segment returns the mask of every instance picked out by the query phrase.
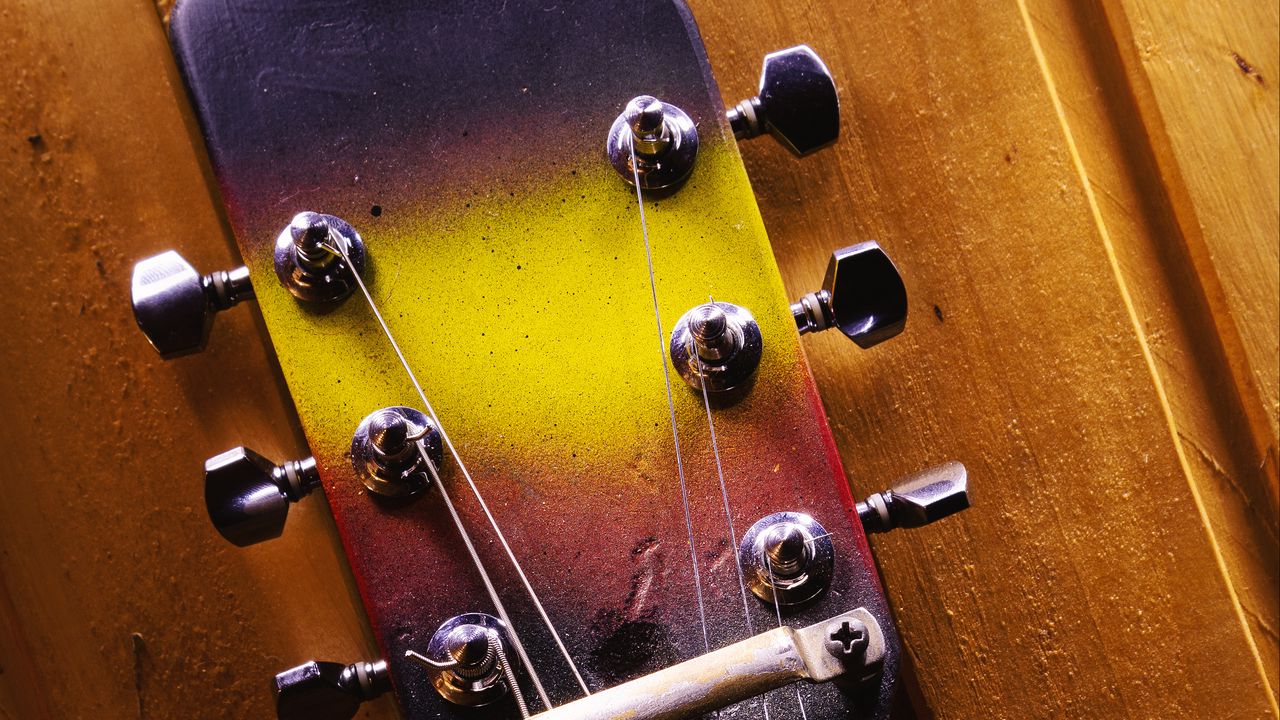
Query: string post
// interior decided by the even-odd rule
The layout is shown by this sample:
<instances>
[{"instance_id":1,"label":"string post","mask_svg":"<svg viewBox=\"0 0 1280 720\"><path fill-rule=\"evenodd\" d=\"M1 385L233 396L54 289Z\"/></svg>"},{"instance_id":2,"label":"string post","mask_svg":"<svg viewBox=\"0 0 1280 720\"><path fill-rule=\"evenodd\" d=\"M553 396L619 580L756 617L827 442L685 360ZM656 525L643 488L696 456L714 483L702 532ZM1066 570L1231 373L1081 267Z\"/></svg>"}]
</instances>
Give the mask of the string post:
<instances>
[{"instance_id":1,"label":"string post","mask_svg":"<svg viewBox=\"0 0 1280 720\"><path fill-rule=\"evenodd\" d=\"M364 418L353 435L351 447L352 466L363 484L370 490L382 496L400 498L418 495L430 484L430 476L426 465L428 457L439 468L443 460L442 436L433 420L416 409L402 406L393 406L374 411ZM417 442L422 442L427 449L426 458L418 452Z\"/></svg>"},{"instance_id":2,"label":"string post","mask_svg":"<svg viewBox=\"0 0 1280 720\"><path fill-rule=\"evenodd\" d=\"M366 250L364 241L352 226L334 215L305 211L295 215L277 237L274 252L274 265L277 277L283 286L298 299L310 303L333 303L346 298L357 288L353 275L365 272Z\"/></svg>"},{"instance_id":3,"label":"string post","mask_svg":"<svg viewBox=\"0 0 1280 720\"><path fill-rule=\"evenodd\" d=\"M448 702L467 707L483 707L499 701L510 692L514 696L523 716L527 716L527 708L516 677L515 668L506 651L509 636L506 624L498 618L484 613L468 613L448 619L433 635L424 654L410 650L405 653L406 658L422 666L428 674L434 687Z\"/></svg>"},{"instance_id":4,"label":"string post","mask_svg":"<svg viewBox=\"0 0 1280 720\"><path fill-rule=\"evenodd\" d=\"M606 153L612 165L623 179L643 190L674 189L686 180L694 166L698 149L698 136L696 127L689 115L678 107L650 95L640 95L630 100L612 125L606 141Z\"/></svg>"},{"instance_id":5,"label":"string post","mask_svg":"<svg viewBox=\"0 0 1280 720\"><path fill-rule=\"evenodd\" d=\"M755 523L744 535L739 547L738 556L745 573L748 589L759 599L778 608L800 606L817 598L830 587L834 565L834 548L830 534L810 515L794 512L780 512L765 516Z\"/></svg>"},{"instance_id":6,"label":"string post","mask_svg":"<svg viewBox=\"0 0 1280 720\"><path fill-rule=\"evenodd\" d=\"M763 348L761 331L754 317L746 308L730 303L713 301L695 307L684 314L673 327L669 350L673 366L688 385L696 390L705 389L712 393L722 393L748 387L759 365Z\"/></svg>"},{"instance_id":7,"label":"string post","mask_svg":"<svg viewBox=\"0 0 1280 720\"><path fill-rule=\"evenodd\" d=\"M766 534L763 541L764 550L768 555L775 576L785 578L793 577L802 572L810 557L809 542L802 527L794 523L784 522L772 526Z\"/></svg>"}]
</instances>

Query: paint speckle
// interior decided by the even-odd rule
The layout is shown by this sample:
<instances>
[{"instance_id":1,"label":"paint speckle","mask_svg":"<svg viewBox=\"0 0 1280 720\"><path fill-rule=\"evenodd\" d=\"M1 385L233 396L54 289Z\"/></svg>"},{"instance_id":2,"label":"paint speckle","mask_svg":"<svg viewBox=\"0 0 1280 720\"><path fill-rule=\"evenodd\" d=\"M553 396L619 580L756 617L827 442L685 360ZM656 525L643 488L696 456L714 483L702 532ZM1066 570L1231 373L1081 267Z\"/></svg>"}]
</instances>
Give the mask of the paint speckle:
<instances>
[{"instance_id":1,"label":"paint speckle","mask_svg":"<svg viewBox=\"0 0 1280 720\"><path fill-rule=\"evenodd\" d=\"M379 217L382 215L383 209L380 205L375 204L371 207L370 212L371 216L375 217Z\"/></svg>"}]
</instances>

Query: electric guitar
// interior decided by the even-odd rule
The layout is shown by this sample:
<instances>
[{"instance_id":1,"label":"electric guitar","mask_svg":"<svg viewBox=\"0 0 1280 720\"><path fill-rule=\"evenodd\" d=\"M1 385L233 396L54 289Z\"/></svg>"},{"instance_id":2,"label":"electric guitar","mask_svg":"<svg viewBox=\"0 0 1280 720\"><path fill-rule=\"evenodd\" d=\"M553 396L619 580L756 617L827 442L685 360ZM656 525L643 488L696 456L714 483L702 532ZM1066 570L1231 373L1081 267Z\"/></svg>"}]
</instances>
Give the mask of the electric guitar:
<instances>
[{"instance_id":1,"label":"electric guitar","mask_svg":"<svg viewBox=\"0 0 1280 720\"><path fill-rule=\"evenodd\" d=\"M205 497L215 529L240 546L280 535L291 503L319 494L329 503L383 656L350 663L308 661L275 677L280 718L350 718L361 703L391 692L407 718L661 719L719 717L885 718L902 651L865 533L921 525L968 506L965 470L958 462L933 468L855 504L801 349L801 334L832 329L867 349L904 330L906 285L880 245L867 241L835 252L821 288L791 303L785 295L736 145L737 140L770 133L798 156L821 149L839 136L839 105L834 81L815 52L803 45L766 56L759 95L725 112L690 12L676 0L601 0L551 3L316 0L184 0L172 11L172 41L246 267L202 275L172 251L139 262L133 278L133 307L142 331L166 359L202 349L216 313L256 297L314 456L278 463L242 447L214 456L205 466Z\"/></svg>"}]
</instances>

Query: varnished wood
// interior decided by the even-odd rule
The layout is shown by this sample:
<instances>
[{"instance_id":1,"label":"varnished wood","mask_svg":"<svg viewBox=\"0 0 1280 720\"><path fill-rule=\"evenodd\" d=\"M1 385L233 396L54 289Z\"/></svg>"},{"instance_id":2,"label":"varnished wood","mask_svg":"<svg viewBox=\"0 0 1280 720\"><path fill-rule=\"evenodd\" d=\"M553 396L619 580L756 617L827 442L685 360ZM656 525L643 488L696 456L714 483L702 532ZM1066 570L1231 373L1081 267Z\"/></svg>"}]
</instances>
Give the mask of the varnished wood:
<instances>
[{"instance_id":1,"label":"varnished wood","mask_svg":"<svg viewBox=\"0 0 1280 720\"><path fill-rule=\"evenodd\" d=\"M727 101L753 91L761 51L804 40L818 48L840 81L846 130L839 146L798 163L763 139L743 149L788 286L797 292L818 283L830 247L869 236L882 240L906 275L914 309L904 336L864 354L833 337L806 342L854 487L865 493L895 474L953 456L971 464L976 508L935 528L882 537L875 545L909 650L918 713L938 717L1267 717L1276 715L1276 540L1274 498L1276 243L1275 6L1220 2L1194 16L1136 0L1079 5L1057 0L846 7L703 1L693 5ZM189 127L156 10L148 3L16 3L0 6L0 148L0 244L9 260L0 271L10 301L0 318L0 394L5 500L0 506L0 717L267 717L269 673L312 656L352 659L371 651L328 519L317 504L296 507L284 539L244 551L228 547L206 525L197 468L208 453L245 441L278 458L304 453L250 307L219 317L208 353L162 364L141 341L127 309L129 267L140 255L176 245L203 269L234 263Z\"/></svg>"}]
</instances>

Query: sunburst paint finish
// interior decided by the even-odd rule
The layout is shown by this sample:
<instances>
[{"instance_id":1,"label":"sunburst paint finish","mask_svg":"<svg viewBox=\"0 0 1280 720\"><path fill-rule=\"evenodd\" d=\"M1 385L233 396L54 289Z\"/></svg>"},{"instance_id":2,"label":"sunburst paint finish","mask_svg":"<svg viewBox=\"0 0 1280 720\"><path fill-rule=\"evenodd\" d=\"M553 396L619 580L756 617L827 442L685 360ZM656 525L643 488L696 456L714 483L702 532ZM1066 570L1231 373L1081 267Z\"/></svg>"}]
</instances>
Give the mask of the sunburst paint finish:
<instances>
[{"instance_id":1,"label":"sunburst paint finish","mask_svg":"<svg viewBox=\"0 0 1280 720\"><path fill-rule=\"evenodd\" d=\"M739 536L760 517L782 509L809 512L833 532L838 559L832 591L784 620L797 627L864 605L873 611L890 634L891 650L880 687L850 694L831 687L802 687L810 718L884 717L898 659L896 636L803 356L757 209L689 12L669 0L563 3L546 8L526 4L247 0L185 0L172 16L175 47L197 110L232 224L361 590L372 627L392 667L399 702L409 718L515 717L514 707L464 712L439 699L419 667L403 660L405 649L423 650L438 624L455 614L493 611L435 492L394 505L370 496L350 469L349 442L360 419L380 406L422 404L359 294L330 309L301 305L274 281L272 241L296 211L311 210L340 215L368 242L370 290L590 685L597 690L704 652L661 361L636 197L603 157L604 134L628 98L647 92L680 106L698 122L702 148L690 182L671 196L646 202L661 317L665 334L684 311L712 297L748 307L760 322L766 347L755 385L741 400L713 408L734 527ZM702 397L670 373L713 649L749 635ZM576 698L576 684L542 628L456 467L446 463L444 477L555 702ZM798 716L795 691L785 688L766 697L774 717ZM751 626L757 632L776 625L774 608L750 597ZM760 699L730 709L722 717L760 717Z\"/></svg>"}]
</instances>

